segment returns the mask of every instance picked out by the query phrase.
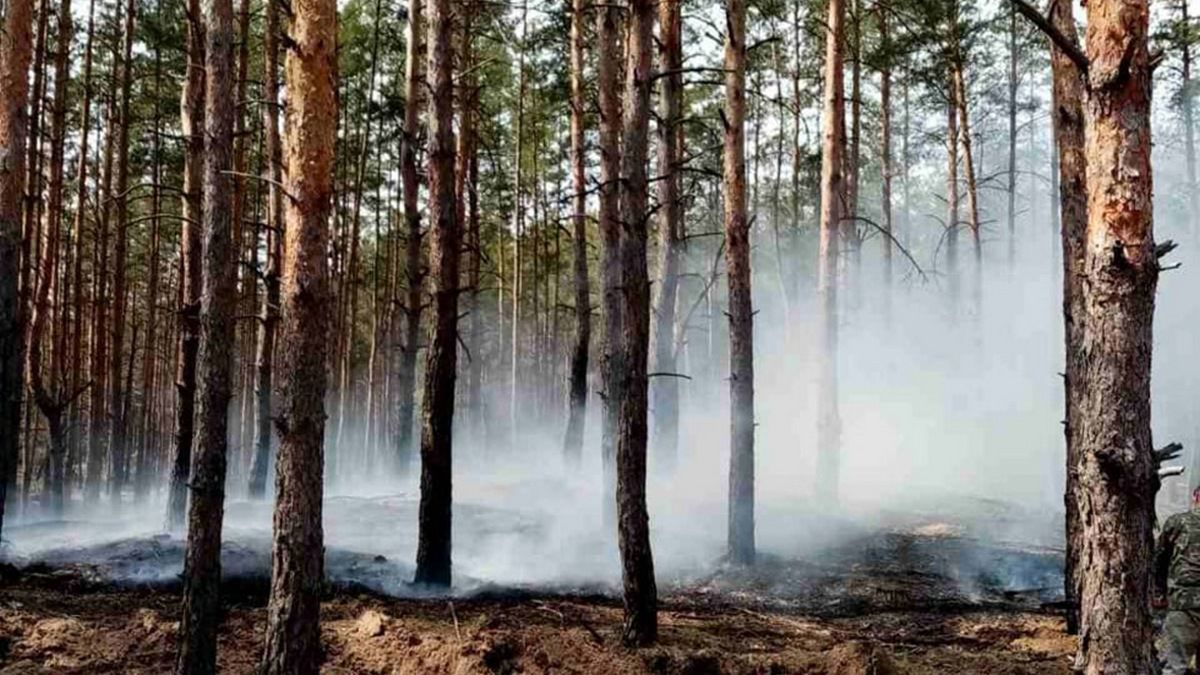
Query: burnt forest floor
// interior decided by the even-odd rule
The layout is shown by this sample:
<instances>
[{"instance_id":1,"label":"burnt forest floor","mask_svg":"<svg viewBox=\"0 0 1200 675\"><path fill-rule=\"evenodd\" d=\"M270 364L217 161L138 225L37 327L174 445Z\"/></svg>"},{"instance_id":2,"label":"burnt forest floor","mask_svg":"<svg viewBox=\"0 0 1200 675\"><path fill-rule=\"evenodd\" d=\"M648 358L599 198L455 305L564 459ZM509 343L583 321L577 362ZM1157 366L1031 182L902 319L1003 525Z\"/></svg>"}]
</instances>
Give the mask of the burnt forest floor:
<instances>
[{"instance_id":1,"label":"burnt forest floor","mask_svg":"<svg viewBox=\"0 0 1200 675\"><path fill-rule=\"evenodd\" d=\"M621 611L612 542L595 539L591 529L545 512L514 509L509 498L456 505L455 588L447 597L409 586L413 546L416 500L407 496L328 499L325 569L329 585L321 613L326 672L471 675L493 673L809 674L862 675L957 673L1066 675L1075 646L1061 619L1062 555L1052 540L1059 528L1003 503L982 500L867 520L797 519L793 510L763 510L764 542L753 568L731 567L720 562L721 536L683 508L678 522L660 517L660 545L655 553L661 603L659 644L633 651L620 646ZM170 673L175 649L184 540L146 526L147 514L126 513L123 521L80 513L68 521L33 520L8 527L0 559L0 673ZM269 507L234 503L228 513L222 552L224 617L220 634L220 672L253 674L260 654L270 565Z\"/></svg>"},{"instance_id":2,"label":"burnt forest floor","mask_svg":"<svg viewBox=\"0 0 1200 675\"><path fill-rule=\"evenodd\" d=\"M926 607L808 613L762 606L751 597L738 604L706 587L668 590L663 599L658 647L630 651L619 645L620 603L607 595L542 595L526 592L487 592L467 599L397 599L349 589L334 590L322 606L322 627L327 673L441 673L464 675L495 673L653 673L698 675L708 673L875 675L893 673L1066 674L1075 645L1060 619L1047 611L1003 604L933 603ZM55 569L34 565L21 570L5 566L0 595L0 675L23 673L168 673L172 666L178 626L179 591L171 588L121 587L96 581L74 569ZM258 584L229 584L224 590L226 612L220 635L219 660L222 673L254 673L265 623L264 588Z\"/></svg>"}]
</instances>

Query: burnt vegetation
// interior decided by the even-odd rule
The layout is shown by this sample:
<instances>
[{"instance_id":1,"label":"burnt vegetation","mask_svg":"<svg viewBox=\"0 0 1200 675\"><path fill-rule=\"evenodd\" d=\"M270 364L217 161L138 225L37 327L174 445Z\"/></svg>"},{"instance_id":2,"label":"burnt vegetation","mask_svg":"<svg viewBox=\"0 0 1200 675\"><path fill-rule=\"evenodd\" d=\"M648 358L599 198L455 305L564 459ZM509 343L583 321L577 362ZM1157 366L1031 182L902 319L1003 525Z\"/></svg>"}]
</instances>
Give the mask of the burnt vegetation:
<instances>
[{"instance_id":1,"label":"burnt vegetation","mask_svg":"<svg viewBox=\"0 0 1200 675\"><path fill-rule=\"evenodd\" d=\"M0 664L70 671L319 673L323 666L353 672L1020 672L1149 673L1154 664L1150 563L1157 513L1178 506L1200 473L1194 354L1195 273L1179 262L1200 251L1191 46L1200 37L1186 1L1109 0L987 3L977 0L457 0L1 0L0 17L0 586Z\"/></svg>"}]
</instances>

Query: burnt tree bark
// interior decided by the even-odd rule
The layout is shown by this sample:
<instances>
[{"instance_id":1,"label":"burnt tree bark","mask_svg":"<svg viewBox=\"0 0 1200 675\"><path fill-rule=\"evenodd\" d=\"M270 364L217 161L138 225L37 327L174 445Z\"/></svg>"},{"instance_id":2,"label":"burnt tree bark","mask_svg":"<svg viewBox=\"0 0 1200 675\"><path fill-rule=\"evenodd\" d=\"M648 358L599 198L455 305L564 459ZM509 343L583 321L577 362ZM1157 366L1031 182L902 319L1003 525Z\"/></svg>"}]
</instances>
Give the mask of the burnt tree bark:
<instances>
[{"instance_id":1,"label":"burnt tree bark","mask_svg":"<svg viewBox=\"0 0 1200 675\"><path fill-rule=\"evenodd\" d=\"M1064 596L1069 606L1077 600L1077 580L1080 540L1080 523L1077 503L1078 477L1078 453L1077 433L1082 370L1084 365L1083 340L1084 316L1081 304L1084 240L1087 224L1087 189L1083 107L1083 80L1078 70L1065 53L1052 45L1051 60L1053 79L1053 106L1055 139L1059 157L1058 170L1062 188L1059 193L1063 255L1063 303L1065 358L1064 382L1066 463ZM1059 0L1050 0L1050 22L1065 37L1077 45L1077 32L1070 4ZM1075 634L1078 630L1078 610L1070 607L1067 614L1068 633Z\"/></svg>"},{"instance_id":2,"label":"burnt tree bark","mask_svg":"<svg viewBox=\"0 0 1200 675\"><path fill-rule=\"evenodd\" d=\"M405 105L401 150L401 175L403 187L404 215L406 226L405 255L406 297L404 305L405 329L401 350L397 384L398 394L397 467L401 476L406 476L411 469L413 453L412 431L414 419L416 364L419 347L421 317L423 310L422 286L425 274L422 268L421 251L422 238L420 213L418 203L419 180L417 167L416 148L420 131L420 115L422 100L422 80L421 57L423 0L409 0L408 9L409 30L406 50Z\"/></svg>"},{"instance_id":3,"label":"burnt tree bark","mask_svg":"<svg viewBox=\"0 0 1200 675\"><path fill-rule=\"evenodd\" d=\"M419 531L415 583L449 587L451 580L451 504L452 435L457 357L457 303L459 288L459 254L460 238L455 200L455 145L453 129L452 52L451 48L452 18L449 0L431 0L429 7L429 34L427 59L430 96L428 163L430 168L430 201L432 221L431 271L435 283L432 325L426 361L422 407L421 462L421 495L419 511Z\"/></svg>"},{"instance_id":4,"label":"burnt tree bark","mask_svg":"<svg viewBox=\"0 0 1200 675\"><path fill-rule=\"evenodd\" d=\"M632 0L629 6L622 138L619 261L623 324L620 336L623 367L614 377L621 380L617 404L617 491L618 540L622 561L625 617L622 638L626 645L637 646L652 644L657 638L657 597L646 500L648 384L647 369L649 342L650 287L647 268L648 180L646 172L653 59L654 0Z\"/></svg>"},{"instance_id":5,"label":"burnt tree bark","mask_svg":"<svg viewBox=\"0 0 1200 675\"><path fill-rule=\"evenodd\" d=\"M571 166L574 195L572 203L575 305L575 341L571 355L568 420L564 440L564 456L570 466L577 467L581 457L586 415L588 366L591 330L590 284L587 255L587 220L586 205L587 195L586 174L584 66L585 54L584 16L585 0L572 0L572 12L570 41L571 83Z\"/></svg>"},{"instance_id":6,"label":"burnt tree bark","mask_svg":"<svg viewBox=\"0 0 1200 675\"><path fill-rule=\"evenodd\" d=\"M817 380L817 461L816 494L823 503L835 504L838 498L841 423L838 407L837 357L838 351L838 302L837 281L839 238L839 225L843 215L845 128L843 35L845 12L842 0L829 0L827 22L821 184L821 204L818 281L819 360Z\"/></svg>"},{"instance_id":7,"label":"burnt tree bark","mask_svg":"<svg viewBox=\"0 0 1200 675\"><path fill-rule=\"evenodd\" d=\"M235 248L232 240L231 213L234 106L228 104L234 97L233 53L234 41L232 0L211 0L204 3L206 88L204 103L206 140L203 183L203 277L200 313L201 344L197 362L196 450L192 463L182 613L176 675L207 675L216 671L216 641L219 609L220 553L227 457L228 409L232 394L232 372L236 299Z\"/></svg>"},{"instance_id":8,"label":"burnt tree bark","mask_svg":"<svg viewBox=\"0 0 1200 675\"><path fill-rule=\"evenodd\" d=\"M1148 45L1149 9L1147 0L1090 0L1087 6L1086 52L1089 64L1085 105L1086 175L1088 189L1087 226L1083 242L1081 309L1083 358L1080 379L1077 441L1079 484L1077 499L1081 529L1079 556L1080 650L1077 666L1087 675L1152 672L1154 655L1150 610L1150 558L1153 547L1154 497L1157 485L1151 433L1150 385L1154 299L1159 269L1153 233L1150 106L1152 69Z\"/></svg>"},{"instance_id":9,"label":"burnt tree bark","mask_svg":"<svg viewBox=\"0 0 1200 675\"><path fill-rule=\"evenodd\" d=\"M619 243L621 234L619 209L620 203L621 152L620 143L622 103L619 86L619 68L621 28L621 8L615 4L609 4L597 9L597 87L598 91L600 172L598 223L601 247L600 274L604 328L602 336L600 369L602 390L601 457L604 495L612 495L616 485L616 462L618 406L622 396L620 374L624 369L620 339L623 329ZM602 503L605 525L613 524L615 516L614 502L606 497Z\"/></svg>"},{"instance_id":10,"label":"burnt tree bark","mask_svg":"<svg viewBox=\"0 0 1200 675\"><path fill-rule=\"evenodd\" d=\"M283 301L279 379L279 413L276 426L280 441L276 467L276 499L273 524L272 579L263 661L260 672L266 675L318 674L321 662L319 611L323 572L322 494L326 387L332 295L326 254L333 192L333 173L337 110L335 75L337 21L335 0L299 0L292 5L293 17L290 34L297 45L287 52L285 81L289 93L285 147L289 165L285 213L287 258L283 265Z\"/></svg>"},{"instance_id":11,"label":"burnt tree bark","mask_svg":"<svg viewBox=\"0 0 1200 675\"><path fill-rule=\"evenodd\" d=\"M200 18L200 0L188 0L187 52L188 68L183 87L181 111L181 125L185 144L184 149L181 251L181 304L178 315L179 331L175 432L172 470L168 498L167 520L169 528L176 530L183 526L186 518L194 433L197 362L200 343L200 325L199 320L202 279L201 256L203 245L203 211L202 189L205 142L205 48L204 25Z\"/></svg>"},{"instance_id":12,"label":"burnt tree bark","mask_svg":"<svg viewBox=\"0 0 1200 675\"><path fill-rule=\"evenodd\" d=\"M731 431L727 544L730 560L739 564L753 564L755 556L754 508L754 382L753 359L753 312L751 290L750 248L746 196L745 133L746 6L744 0L730 0L726 3L727 31L724 49L725 89L723 176L725 245L729 304Z\"/></svg>"}]
</instances>

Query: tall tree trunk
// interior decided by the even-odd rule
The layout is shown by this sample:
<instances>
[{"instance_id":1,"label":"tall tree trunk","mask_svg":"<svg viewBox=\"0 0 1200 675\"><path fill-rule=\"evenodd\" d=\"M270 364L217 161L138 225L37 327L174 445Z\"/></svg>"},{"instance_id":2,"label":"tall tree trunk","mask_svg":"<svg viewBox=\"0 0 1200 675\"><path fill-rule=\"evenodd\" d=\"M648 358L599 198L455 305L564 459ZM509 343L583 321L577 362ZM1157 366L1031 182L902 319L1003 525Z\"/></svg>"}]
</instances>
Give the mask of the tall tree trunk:
<instances>
[{"instance_id":1,"label":"tall tree trunk","mask_svg":"<svg viewBox=\"0 0 1200 675\"><path fill-rule=\"evenodd\" d=\"M479 199L479 143L473 140L470 146L470 156L468 191L468 229L470 258L468 274L471 287L469 298L470 326L470 344L476 357L471 359L468 369L468 388L466 400L471 420L472 438L476 441L482 439L485 432L486 412L482 397L483 354L483 319L480 301L483 248ZM468 79L475 116L479 114L478 106L480 93L477 75L473 67Z\"/></svg>"},{"instance_id":2,"label":"tall tree trunk","mask_svg":"<svg viewBox=\"0 0 1200 675\"><path fill-rule=\"evenodd\" d=\"M196 449L189 483L188 532L185 562L183 604L176 675L207 675L216 671L216 643L219 609L220 552L228 437L228 409L232 394L232 375L236 297L235 251L232 239L231 219L233 128L234 107L228 104L234 97L233 55L234 51L233 9L231 0L211 0L204 4L206 89L204 102L206 139L203 188L203 277L200 314L201 343L197 363Z\"/></svg>"},{"instance_id":3,"label":"tall tree trunk","mask_svg":"<svg viewBox=\"0 0 1200 675\"><path fill-rule=\"evenodd\" d=\"M59 254L61 242L64 173L63 169L67 111L69 52L72 35L72 18L69 0L64 0L59 6L54 62L54 93L51 112L49 178L44 228L45 239L41 247L41 257L32 327L30 331L28 372L36 404L46 418L50 434L48 452L50 474L47 478L52 512L60 517L63 511L64 487L62 480L66 455L66 429L63 418L65 410L73 396L64 399L62 391L54 383L63 360L61 345L51 348L48 364L43 365L41 353L47 324L61 326L67 319L60 309L56 318L52 314L51 299L57 285Z\"/></svg>"},{"instance_id":4,"label":"tall tree trunk","mask_svg":"<svg viewBox=\"0 0 1200 675\"><path fill-rule=\"evenodd\" d=\"M95 0L90 0L89 5L87 34L84 54L83 77L83 96L80 115L81 123L78 160L76 194L76 210L73 227L77 237L81 241L86 219L89 136L91 128L91 118L93 47L95 23ZM82 350L83 336L83 306L82 249L76 259L75 302L77 310L74 320L74 340L71 359L71 363L76 365L73 369L72 389L78 386L83 364ZM81 449L80 432L83 425L82 404L78 399L73 403L68 423L68 465L74 470L78 462ZM67 480L75 480L69 475Z\"/></svg>"},{"instance_id":5,"label":"tall tree trunk","mask_svg":"<svg viewBox=\"0 0 1200 675\"><path fill-rule=\"evenodd\" d=\"M521 34L518 46L518 80L515 118L516 122L514 149L513 200L513 253L511 323L511 341L509 419L511 447L515 449L519 428L519 382L521 347L521 322L520 303L523 290L521 244L524 228L523 181L525 110L527 80L525 67L528 32L528 4L522 3Z\"/></svg>"},{"instance_id":6,"label":"tall tree trunk","mask_svg":"<svg viewBox=\"0 0 1200 675\"><path fill-rule=\"evenodd\" d=\"M136 2L128 0L125 13L124 41L120 98L115 197L117 206L113 265L114 283L112 296L115 304L112 319L112 342L110 354L109 396L110 416L110 488L112 502L119 504L122 500L122 492L127 478L125 398L127 394L123 386L123 359L126 300L126 272L128 253L128 199L130 103L133 76L132 48L134 37Z\"/></svg>"},{"instance_id":7,"label":"tall tree trunk","mask_svg":"<svg viewBox=\"0 0 1200 675\"><path fill-rule=\"evenodd\" d=\"M791 190L790 199L793 230L798 232L805 217L804 209L801 205L801 169L804 156L804 147L801 142L802 111L800 103L802 88L802 27L801 10L805 0L794 0L792 4L792 76L792 147ZM801 276L793 273L789 285L795 293ZM788 323L790 328L791 319L789 311Z\"/></svg>"},{"instance_id":8,"label":"tall tree trunk","mask_svg":"<svg viewBox=\"0 0 1200 675\"><path fill-rule=\"evenodd\" d=\"M623 325L620 336L623 366L615 378L621 380L615 403L619 408L617 424L617 483L618 539L622 562L625 617L622 639L626 645L648 645L657 639L657 597L646 500L646 462L648 394L647 364L649 343L650 287L647 268L648 182L646 172L653 60L654 0L630 0L624 95L625 106L622 131L620 236L619 255Z\"/></svg>"},{"instance_id":9,"label":"tall tree trunk","mask_svg":"<svg viewBox=\"0 0 1200 675\"><path fill-rule=\"evenodd\" d=\"M728 554L733 563L752 564L755 558L754 507L754 417L753 312L751 292L749 225L746 208L745 131L746 8L744 0L730 0L726 6L728 30L724 47L725 89L723 176L725 245L729 299L731 440L730 453L728 519Z\"/></svg>"},{"instance_id":10,"label":"tall tree trunk","mask_svg":"<svg viewBox=\"0 0 1200 675\"><path fill-rule=\"evenodd\" d=\"M111 372L110 350L109 310L112 294L107 281L107 271L110 267L109 244L111 206L113 201L112 184L113 160L118 129L117 94L120 86L119 71L115 64L120 60L116 47L119 42L115 40L109 77L105 119L107 127L100 170L100 180L97 190L99 212L97 225L98 253L95 267L96 275L94 286L93 332L95 342L90 365L92 388L89 408L90 418L89 441L84 496L85 502L92 503L98 501L106 476L105 450L112 410L106 410L105 399L109 392L109 376ZM116 24L120 24L120 15L124 5L118 3Z\"/></svg>"},{"instance_id":11,"label":"tall tree trunk","mask_svg":"<svg viewBox=\"0 0 1200 675\"><path fill-rule=\"evenodd\" d=\"M599 8L597 28L597 83L599 110L599 130L600 174L598 224L601 246L600 270L604 327L601 346L602 412L601 447L604 495L613 495L617 481L616 466L618 406L622 397L620 382L624 367L620 340L623 330L622 286L619 245L621 236L619 207L620 203L621 154L620 141L622 104L619 86L619 68L621 28L621 8L613 3ZM605 496L602 503L605 525L612 524L615 516L614 501Z\"/></svg>"},{"instance_id":12,"label":"tall tree trunk","mask_svg":"<svg viewBox=\"0 0 1200 675\"><path fill-rule=\"evenodd\" d=\"M250 228L250 236L246 237L247 211L246 175L247 170L246 149L247 139L254 140L246 128L247 88L247 76L250 57L250 0L238 0L236 12L236 67L234 84L235 94L233 162L231 180L233 186L231 224L236 269L235 273L239 280L237 310L238 315L250 315L255 311L256 303L258 269L257 262L257 227ZM250 393L254 379L254 374L248 363L253 337L252 322L242 321L235 328L235 395L238 400L240 412L237 422L234 448L240 457L246 457L249 444ZM236 471L246 465L235 457L233 463Z\"/></svg>"},{"instance_id":13,"label":"tall tree trunk","mask_svg":"<svg viewBox=\"0 0 1200 675\"><path fill-rule=\"evenodd\" d=\"M454 190L455 144L452 124L453 116L451 35L453 19L449 0L431 0L429 7L428 78L430 87L429 144L428 150L430 207L433 218L430 266L435 285L432 324L426 362L422 409L420 508L415 583L449 587L451 579L451 490L452 438L457 350L457 300L459 289L459 253L460 239Z\"/></svg>"},{"instance_id":14,"label":"tall tree trunk","mask_svg":"<svg viewBox=\"0 0 1200 675\"><path fill-rule=\"evenodd\" d=\"M654 433L652 447L665 472L672 473L678 459L679 381L674 375L676 369L676 318L681 260L681 171L679 154L683 127L681 123L683 86L682 69L682 14L679 0L665 0L659 3L660 68L665 74L661 79L657 170L661 177L658 183L658 200L661 209L658 227L659 281L654 306L654 371L660 375L651 381L654 416Z\"/></svg>"},{"instance_id":15,"label":"tall tree trunk","mask_svg":"<svg viewBox=\"0 0 1200 675\"><path fill-rule=\"evenodd\" d=\"M335 88L337 17L335 0L299 0L292 5L295 48L287 50L285 80L290 98L285 142L288 165L285 217L288 255L283 268L282 346L279 379L279 413L275 423L280 441L277 463L271 586L262 673L266 675L317 674L321 663L319 607L323 573L322 493L326 387L332 295L326 256L333 191L334 153L338 115ZM268 32L268 55L277 36ZM271 171L280 167L276 153ZM274 79L268 64L268 82ZM282 202L276 195L273 204Z\"/></svg>"},{"instance_id":16,"label":"tall tree trunk","mask_svg":"<svg viewBox=\"0 0 1200 675\"><path fill-rule=\"evenodd\" d=\"M845 12L842 0L829 0L826 41L823 123L823 140L821 186L821 210L818 282L819 359L817 389L817 462L816 493L821 503L832 505L837 503L840 474L840 445L841 425L838 407L838 328L837 285L838 253L842 212L845 133L843 32Z\"/></svg>"},{"instance_id":17,"label":"tall tree trunk","mask_svg":"<svg viewBox=\"0 0 1200 675\"><path fill-rule=\"evenodd\" d=\"M952 75L947 83L947 93L948 97L946 142L947 156L946 193L947 215L945 225L945 246L951 312L957 317L960 283L958 265L959 198L958 176L959 172L958 108L956 100L957 89Z\"/></svg>"},{"instance_id":18,"label":"tall tree trunk","mask_svg":"<svg viewBox=\"0 0 1200 675\"><path fill-rule=\"evenodd\" d=\"M977 315L982 309L982 244L975 169L966 92L964 81L963 69L961 65L954 70L956 92L955 97L959 112L959 131L961 142L968 202L969 229L971 233L974 261L974 277L972 290L973 298L973 308Z\"/></svg>"},{"instance_id":19,"label":"tall tree trunk","mask_svg":"<svg viewBox=\"0 0 1200 675\"><path fill-rule=\"evenodd\" d=\"M1052 45L1053 96L1054 128L1059 159L1058 170L1063 188L1059 193L1062 228L1063 264L1063 304L1065 351L1064 385L1066 458L1064 595L1069 607L1076 601L1080 540L1080 524L1078 504L1078 447L1079 405L1084 364L1083 341L1084 318L1082 296L1084 241L1087 225L1087 189L1083 105L1083 83L1080 73L1067 55ZM1078 45L1077 32L1070 4L1056 0L1050 0L1050 19L1056 30ZM1078 610L1070 607L1067 614L1068 633L1078 633Z\"/></svg>"},{"instance_id":20,"label":"tall tree trunk","mask_svg":"<svg viewBox=\"0 0 1200 675\"><path fill-rule=\"evenodd\" d=\"M1009 3L1009 12L1008 51L1009 55L1008 88L1008 151L1006 195L1008 200L1006 212L1008 241L1008 264L1011 271L1015 264L1016 248L1015 222L1016 218L1017 108L1018 66L1016 3ZM1050 4L1055 5L1054 0Z\"/></svg>"},{"instance_id":21,"label":"tall tree trunk","mask_svg":"<svg viewBox=\"0 0 1200 675\"><path fill-rule=\"evenodd\" d=\"M571 47L571 165L573 185L573 211L575 314L576 323L575 342L571 356L568 419L564 442L564 456L570 466L577 467L581 457L586 415L588 362L591 330L590 284L587 256L587 219L586 206L587 196L586 173L584 70L585 52L584 16L585 0L572 0L572 10L570 43ZM676 3L665 1L664 8Z\"/></svg>"},{"instance_id":22,"label":"tall tree trunk","mask_svg":"<svg viewBox=\"0 0 1200 675\"><path fill-rule=\"evenodd\" d=\"M154 78L154 118L152 150L151 239L146 299L147 315L147 333L142 365L142 404L141 437L137 458L135 485L135 502L142 503L151 486L150 463L151 448L157 445L156 441L152 442L154 393L157 385L158 361L156 352L158 335L157 312L159 289L159 272L161 248L161 219L158 214L161 210L161 130L159 105L161 89L161 57L157 44L154 50L155 67Z\"/></svg>"},{"instance_id":23,"label":"tall tree trunk","mask_svg":"<svg viewBox=\"0 0 1200 675\"><path fill-rule=\"evenodd\" d=\"M901 150L901 178L903 194L902 226L900 237L901 243L906 243L911 229L911 195L909 175L911 159L910 144L911 113L909 80L911 76L911 70L906 67L902 85L903 112Z\"/></svg>"},{"instance_id":24,"label":"tall tree trunk","mask_svg":"<svg viewBox=\"0 0 1200 675\"><path fill-rule=\"evenodd\" d=\"M414 415L416 364L419 349L420 329L423 300L422 287L425 274L422 268L421 253L422 232L418 198L419 187L416 154L416 145L420 129L423 77L420 63L422 51L422 0L409 0L408 11L409 30L406 50L405 111L401 150L401 170L406 228L406 297L404 305L405 333L401 349L398 379L398 400L397 465L400 475L406 476L411 469L413 450L412 434Z\"/></svg>"},{"instance_id":25,"label":"tall tree trunk","mask_svg":"<svg viewBox=\"0 0 1200 675\"><path fill-rule=\"evenodd\" d=\"M180 257L181 263L178 362L176 388L177 392L172 472L169 490L167 520L170 528L176 530L183 526L186 513L194 436L195 399L197 384L197 361L200 343L200 311L202 278L201 259L203 244L203 211L202 188L205 145L205 46L204 25L200 18L200 0L188 0L187 52L188 68L183 87L181 111L181 125L185 143L184 151L181 250Z\"/></svg>"},{"instance_id":26,"label":"tall tree trunk","mask_svg":"<svg viewBox=\"0 0 1200 675\"><path fill-rule=\"evenodd\" d=\"M1086 48L1089 64L1085 125L1088 200L1088 218L1083 247L1081 308L1083 320L1078 427L1071 432L1077 435L1079 490L1077 498L1081 528L1079 584L1081 632L1078 664L1087 675L1152 672L1154 655L1150 610L1150 559L1153 548L1154 495L1157 486L1151 434L1150 385L1154 299L1159 269L1153 235L1150 107L1152 78L1148 43L1149 6L1146 0L1090 0L1087 6Z\"/></svg>"},{"instance_id":27,"label":"tall tree trunk","mask_svg":"<svg viewBox=\"0 0 1200 675\"><path fill-rule=\"evenodd\" d=\"M893 173L892 158L892 53L888 8L880 7L878 12L880 48L884 60L880 70L881 209L881 222L884 238L884 293L886 310L890 320L891 290L893 275L893 231L892 186Z\"/></svg>"},{"instance_id":28,"label":"tall tree trunk","mask_svg":"<svg viewBox=\"0 0 1200 675\"><path fill-rule=\"evenodd\" d=\"M347 442L347 428L353 421L353 412L357 398L354 391L353 372L353 359L358 311L358 292L360 284L360 241L362 196L365 190L364 183L373 118L369 102L373 96L377 68L380 4L377 0L373 22L373 33L367 93L364 101L363 128L359 135L360 146L354 160L354 186L350 216L346 223L349 254L345 266L341 294L344 340L339 358L340 377L337 390L339 398L335 438L335 458L348 456L348 448L358 444Z\"/></svg>"},{"instance_id":29,"label":"tall tree trunk","mask_svg":"<svg viewBox=\"0 0 1200 675\"><path fill-rule=\"evenodd\" d=\"M1183 115L1185 138L1185 149L1187 186L1193 224L1200 218L1200 193L1197 189L1196 169L1195 131L1192 83L1192 57L1190 45L1193 39L1193 29L1190 22L1187 4L1187 0L1179 0L1180 18L1183 29L1181 57L1182 63L1182 76L1180 100Z\"/></svg>"},{"instance_id":30,"label":"tall tree trunk","mask_svg":"<svg viewBox=\"0 0 1200 675\"><path fill-rule=\"evenodd\" d=\"M475 24L473 18L478 5L468 2L462 4L458 18L460 52L458 68L463 74L458 93L460 129L455 161L455 187L456 219L463 251L469 254L465 279L467 295L466 313L471 319L465 343L469 352L465 400L468 428L466 437L473 442L480 441L477 392L474 388L473 374L477 372L482 356L478 331L481 327L478 315L478 290L480 255L474 229L467 223L477 216L472 212L477 208L474 166L477 154L479 117L479 90L475 70L478 63L474 43Z\"/></svg>"},{"instance_id":31,"label":"tall tree trunk","mask_svg":"<svg viewBox=\"0 0 1200 675\"><path fill-rule=\"evenodd\" d=\"M264 59L264 89L263 124L265 131L265 149L268 177L267 236L265 288L257 353L255 424L256 430L255 449L248 492L252 499L262 499L265 495L268 470L270 464L273 371L276 335L280 318L280 280L283 248L284 226L282 183L282 156L279 128L279 93L278 72L280 24L277 0L267 0L265 10ZM327 225L322 234L328 236Z\"/></svg>"},{"instance_id":32,"label":"tall tree trunk","mask_svg":"<svg viewBox=\"0 0 1200 675\"><path fill-rule=\"evenodd\" d=\"M45 94L45 64L48 21L51 11L49 0L39 0L37 7L35 43L33 47L32 88L28 102L27 132L25 192L24 198L22 259L20 287L24 316L32 315L33 294L36 281L32 276L40 259L38 248L41 239L37 234L40 221L43 194L42 189L42 136L41 127ZM27 325L22 328L27 334L31 326ZM22 494L23 500L29 495Z\"/></svg>"},{"instance_id":33,"label":"tall tree trunk","mask_svg":"<svg viewBox=\"0 0 1200 675\"><path fill-rule=\"evenodd\" d=\"M861 165L862 92L861 77L863 52L862 47L862 9L861 0L851 0L849 18L851 23L849 40L851 63L850 117L849 148L843 159L845 164L844 173L846 203L841 225L846 242L850 248L851 264L854 272L859 271L861 255L858 232L859 196ZM858 299L857 293L858 281L854 280L848 284L850 308L853 308Z\"/></svg>"}]
</instances>

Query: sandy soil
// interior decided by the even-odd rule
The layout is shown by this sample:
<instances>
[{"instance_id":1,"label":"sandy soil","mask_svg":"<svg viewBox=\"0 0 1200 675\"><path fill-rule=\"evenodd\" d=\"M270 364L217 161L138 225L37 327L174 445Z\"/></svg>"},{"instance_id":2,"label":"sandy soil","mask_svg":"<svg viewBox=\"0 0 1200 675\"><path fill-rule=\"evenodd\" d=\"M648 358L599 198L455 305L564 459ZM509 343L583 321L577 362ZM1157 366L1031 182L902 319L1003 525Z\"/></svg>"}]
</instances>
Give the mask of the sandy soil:
<instances>
[{"instance_id":1,"label":"sandy soil","mask_svg":"<svg viewBox=\"0 0 1200 675\"><path fill-rule=\"evenodd\" d=\"M454 600L406 600L339 592L323 605L322 627L326 656L324 673L477 675L494 673L707 674L794 674L865 675L954 673L1066 675L1075 644L1057 617L1034 611L942 607L827 617L770 609L752 610L686 593L665 598L659 646L631 651L619 646L620 606L604 596L540 596L527 594ZM0 675L23 673L169 673L177 634L178 595L172 590L122 589L96 582L69 570L29 569L22 571L7 567L0 588ZM260 592L230 588L220 642L220 669L229 674L254 673L266 617Z\"/></svg>"}]
</instances>

